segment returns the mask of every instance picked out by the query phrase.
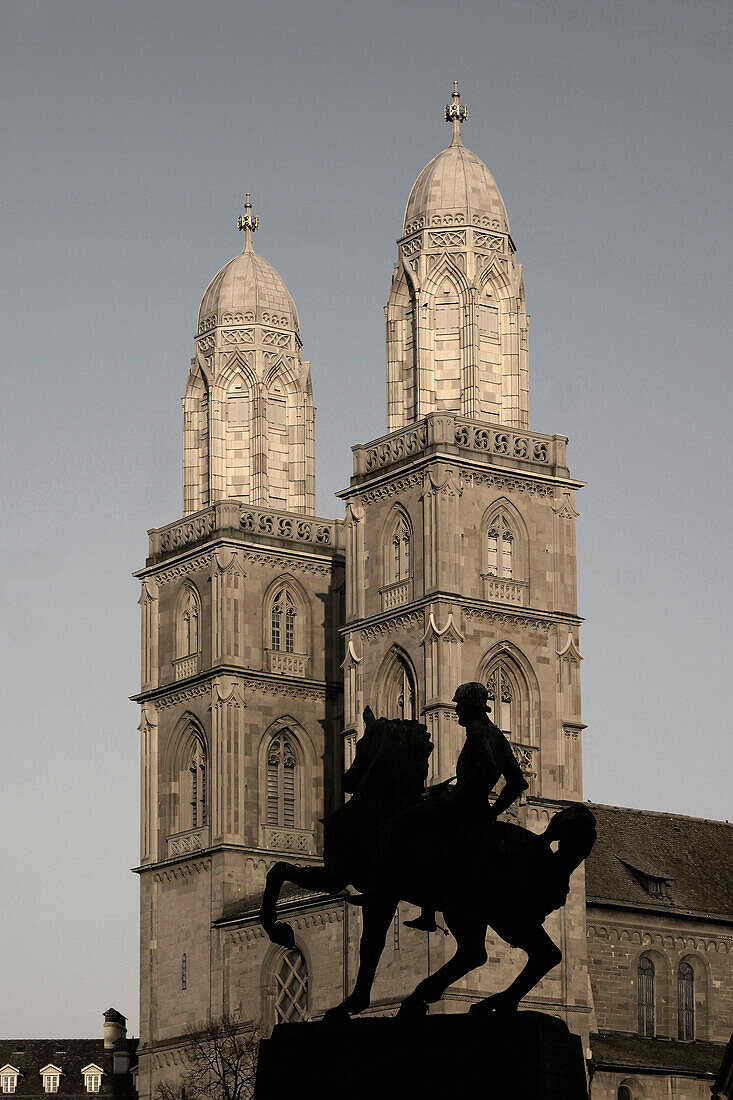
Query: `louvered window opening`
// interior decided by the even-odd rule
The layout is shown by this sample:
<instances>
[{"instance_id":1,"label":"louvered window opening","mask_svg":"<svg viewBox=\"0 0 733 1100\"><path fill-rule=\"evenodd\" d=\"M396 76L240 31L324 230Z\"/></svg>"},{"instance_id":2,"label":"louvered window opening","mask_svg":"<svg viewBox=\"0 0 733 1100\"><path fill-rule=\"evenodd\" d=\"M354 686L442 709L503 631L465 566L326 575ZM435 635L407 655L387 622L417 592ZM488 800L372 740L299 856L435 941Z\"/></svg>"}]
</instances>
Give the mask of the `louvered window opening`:
<instances>
[{"instance_id":1,"label":"louvered window opening","mask_svg":"<svg viewBox=\"0 0 733 1100\"><path fill-rule=\"evenodd\" d=\"M283 956L276 978L276 989L275 1010L276 1022L300 1022L308 1020L308 976L304 957L298 950L291 950Z\"/></svg>"},{"instance_id":2,"label":"louvered window opening","mask_svg":"<svg viewBox=\"0 0 733 1100\"><path fill-rule=\"evenodd\" d=\"M271 648L276 651L291 653L295 652L295 621L296 611L291 598L286 590L282 590L276 597L272 605L271 624Z\"/></svg>"},{"instance_id":3,"label":"louvered window opening","mask_svg":"<svg viewBox=\"0 0 733 1100\"><path fill-rule=\"evenodd\" d=\"M489 576L494 576L512 580L514 574L513 555L514 536L512 530L504 516L501 514L492 521L487 534L487 572Z\"/></svg>"},{"instance_id":4,"label":"louvered window opening","mask_svg":"<svg viewBox=\"0 0 733 1100\"><path fill-rule=\"evenodd\" d=\"M637 970L638 992L638 1034L645 1037L654 1037L655 1031L655 970L653 962L648 957L644 956L639 961Z\"/></svg>"},{"instance_id":5,"label":"louvered window opening","mask_svg":"<svg viewBox=\"0 0 733 1100\"><path fill-rule=\"evenodd\" d=\"M391 556L389 564L388 583L396 583L408 580L411 574L411 543L410 532L407 522L401 517L391 539Z\"/></svg>"},{"instance_id":6,"label":"louvered window opening","mask_svg":"<svg viewBox=\"0 0 733 1100\"><path fill-rule=\"evenodd\" d=\"M488 701L491 709L490 716L493 721L508 737L516 725L513 712L515 703L514 698L514 686L504 667L500 665L491 672L487 682Z\"/></svg>"},{"instance_id":7,"label":"louvered window opening","mask_svg":"<svg viewBox=\"0 0 733 1100\"><path fill-rule=\"evenodd\" d=\"M268 825L295 828L296 809L295 805L296 757L292 746L285 733L280 733L270 744L267 755L266 798L266 819Z\"/></svg>"},{"instance_id":8,"label":"louvered window opening","mask_svg":"<svg viewBox=\"0 0 733 1100\"><path fill-rule=\"evenodd\" d=\"M684 1040L694 1040L694 972L690 963L682 962L678 969L677 983L678 987L678 1038Z\"/></svg>"},{"instance_id":9,"label":"louvered window opening","mask_svg":"<svg viewBox=\"0 0 733 1100\"><path fill-rule=\"evenodd\" d=\"M207 816L207 804L206 761L203 747L200 742L197 742L189 767L191 778L191 822L193 829L206 824Z\"/></svg>"}]
</instances>

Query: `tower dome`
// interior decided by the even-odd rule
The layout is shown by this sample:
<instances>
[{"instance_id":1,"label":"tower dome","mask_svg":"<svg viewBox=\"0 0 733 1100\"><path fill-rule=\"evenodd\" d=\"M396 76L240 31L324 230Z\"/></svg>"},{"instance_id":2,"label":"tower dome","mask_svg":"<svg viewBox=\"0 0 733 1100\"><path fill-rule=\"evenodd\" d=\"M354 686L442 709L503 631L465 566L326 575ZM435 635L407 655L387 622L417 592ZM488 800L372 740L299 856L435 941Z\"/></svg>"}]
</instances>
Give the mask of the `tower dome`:
<instances>
[{"instance_id":1,"label":"tower dome","mask_svg":"<svg viewBox=\"0 0 733 1100\"><path fill-rule=\"evenodd\" d=\"M488 168L478 156L463 146L460 135L460 124L467 116L466 108L458 102L457 89L453 96L453 103L446 108L446 119L453 122L453 135L450 145L430 161L422 171L413 185L406 206L403 229L403 235L434 225L458 225L465 224L509 233L507 213L499 190Z\"/></svg>"},{"instance_id":2,"label":"tower dome","mask_svg":"<svg viewBox=\"0 0 733 1100\"><path fill-rule=\"evenodd\" d=\"M315 484L314 459L314 410L309 363L303 361L297 309L283 281L272 265L253 251L252 235L260 226L247 193L244 214L238 218L238 229L246 231L243 253L228 262L209 283L199 307L195 339L196 354L191 363L184 399L184 511L188 515L219 500L234 500L250 505L300 513L313 512Z\"/></svg>"},{"instance_id":3,"label":"tower dome","mask_svg":"<svg viewBox=\"0 0 733 1100\"><path fill-rule=\"evenodd\" d=\"M253 251L251 232L258 220L247 214L253 224L246 227L245 247L241 254L229 261L212 279L203 296L198 315L197 334L217 326L248 323L264 324L291 330L299 336L298 316L294 303L280 275L271 264Z\"/></svg>"},{"instance_id":4,"label":"tower dome","mask_svg":"<svg viewBox=\"0 0 733 1100\"><path fill-rule=\"evenodd\" d=\"M483 161L461 143L460 126L469 117L455 81L452 100L445 108L445 120L453 125L450 145L430 161L417 178L408 199L386 311L387 321L388 427L393 432L435 411L525 429L528 422L528 330L521 265L517 264L504 203L494 179Z\"/></svg>"}]
</instances>

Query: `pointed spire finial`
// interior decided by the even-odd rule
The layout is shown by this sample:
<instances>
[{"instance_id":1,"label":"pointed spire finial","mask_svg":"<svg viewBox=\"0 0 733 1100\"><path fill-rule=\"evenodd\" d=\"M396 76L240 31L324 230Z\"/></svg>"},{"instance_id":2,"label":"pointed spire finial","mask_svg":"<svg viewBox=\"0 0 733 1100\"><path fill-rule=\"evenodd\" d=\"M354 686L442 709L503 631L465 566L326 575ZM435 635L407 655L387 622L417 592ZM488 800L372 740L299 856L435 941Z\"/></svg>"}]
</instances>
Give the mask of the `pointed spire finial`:
<instances>
[{"instance_id":1,"label":"pointed spire finial","mask_svg":"<svg viewBox=\"0 0 733 1100\"><path fill-rule=\"evenodd\" d=\"M240 215L237 222L239 231L245 230L245 242L244 251L252 251L252 241L251 234L259 228L259 218L251 214L252 206L250 198L250 193L246 193L244 206L245 212L244 216Z\"/></svg>"},{"instance_id":2,"label":"pointed spire finial","mask_svg":"<svg viewBox=\"0 0 733 1100\"><path fill-rule=\"evenodd\" d=\"M458 81L454 81L454 87L452 95L452 103L445 106L445 120L452 123L453 128L452 133L451 145L461 145L460 130L460 123L466 120L468 116L468 108L464 105L460 103L460 94L458 88Z\"/></svg>"}]
</instances>

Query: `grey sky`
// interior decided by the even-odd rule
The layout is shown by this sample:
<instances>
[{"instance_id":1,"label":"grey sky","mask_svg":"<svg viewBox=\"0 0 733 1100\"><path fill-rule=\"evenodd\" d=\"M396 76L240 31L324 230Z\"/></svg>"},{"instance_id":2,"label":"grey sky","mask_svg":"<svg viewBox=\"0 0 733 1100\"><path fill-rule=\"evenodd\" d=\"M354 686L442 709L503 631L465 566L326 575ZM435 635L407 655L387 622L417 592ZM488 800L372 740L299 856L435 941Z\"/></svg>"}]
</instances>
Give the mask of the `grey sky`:
<instances>
[{"instance_id":1,"label":"grey sky","mask_svg":"<svg viewBox=\"0 0 733 1100\"><path fill-rule=\"evenodd\" d=\"M525 275L530 329L531 427L569 435L571 474L588 482L578 501L586 796L598 801L717 817L730 816L730 716L722 701L730 676L730 347L726 319L730 290L730 7L722 2L529 0L317 2L8 2L0 4L3 397L3 739L1 792L5 834L0 951L0 1036L101 1035L102 1011L114 1004L137 1034L137 899L138 717L129 697L139 684L138 586L129 575L145 561L147 528L177 519L181 511L181 400L199 300L211 276L242 247L234 223L248 189L262 224L254 245L280 271L298 307L317 403L318 512L343 515L332 494L348 482L351 444L385 432L384 306L408 189L423 166L450 138L441 114L456 76L470 111L463 141L487 162L502 192Z\"/></svg>"}]
</instances>

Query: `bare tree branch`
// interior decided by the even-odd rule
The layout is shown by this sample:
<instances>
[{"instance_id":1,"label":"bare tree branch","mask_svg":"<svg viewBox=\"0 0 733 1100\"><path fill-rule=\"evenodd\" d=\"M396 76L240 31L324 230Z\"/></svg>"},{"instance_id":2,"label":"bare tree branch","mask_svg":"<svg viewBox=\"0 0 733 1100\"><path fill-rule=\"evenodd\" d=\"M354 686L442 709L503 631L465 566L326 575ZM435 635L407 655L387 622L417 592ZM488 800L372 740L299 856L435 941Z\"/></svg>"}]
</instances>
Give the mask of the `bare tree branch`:
<instances>
[{"instance_id":1,"label":"bare tree branch","mask_svg":"<svg viewBox=\"0 0 733 1100\"><path fill-rule=\"evenodd\" d=\"M187 1030L185 1042L185 1062L188 1068L177 1082L161 1081L156 1088L156 1100L253 1100L258 1050L262 1031L261 1026L245 1021L240 1012L227 1014Z\"/></svg>"}]
</instances>

